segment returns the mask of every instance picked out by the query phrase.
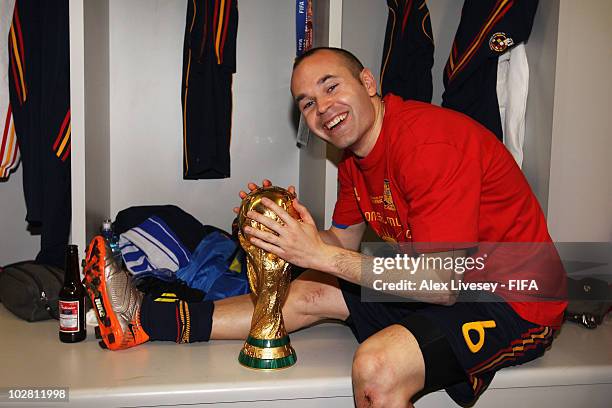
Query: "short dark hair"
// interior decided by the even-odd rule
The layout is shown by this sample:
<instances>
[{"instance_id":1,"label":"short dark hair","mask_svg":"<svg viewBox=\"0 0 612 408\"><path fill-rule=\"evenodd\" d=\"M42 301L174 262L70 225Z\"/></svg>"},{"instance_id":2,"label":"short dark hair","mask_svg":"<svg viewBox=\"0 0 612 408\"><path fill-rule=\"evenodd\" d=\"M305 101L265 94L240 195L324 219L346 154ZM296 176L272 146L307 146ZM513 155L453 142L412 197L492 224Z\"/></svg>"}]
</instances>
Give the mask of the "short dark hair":
<instances>
[{"instance_id":1,"label":"short dark hair","mask_svg":"<svg viewBox=\"0 0 612 408\"><path fill-rule=\"evenodd\" d=\"M356 56L350 52L344 49L333 47L318 47L310 49L301 55L295 58L293 66L294 71L304 60L313 55L321 51L328 51L332 52L341 57L345 64L345 65L356 79L359 80L360 79L360 75L364 67L360 60Z\"/></svg>"}]
</instances>

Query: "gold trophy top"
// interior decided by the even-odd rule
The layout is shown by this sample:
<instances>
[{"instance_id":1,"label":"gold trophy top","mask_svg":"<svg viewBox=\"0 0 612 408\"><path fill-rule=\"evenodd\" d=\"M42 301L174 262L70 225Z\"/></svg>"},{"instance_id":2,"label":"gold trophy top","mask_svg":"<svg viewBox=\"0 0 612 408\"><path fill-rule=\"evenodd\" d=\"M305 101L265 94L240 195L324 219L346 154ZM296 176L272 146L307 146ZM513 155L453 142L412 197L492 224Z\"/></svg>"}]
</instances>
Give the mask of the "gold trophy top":
<instances>
[{"instance_id":1,"label":"gold trophy top","mask_svg":"<svg viewBox=\"0 0 612 408\"><path fill-rule=\"evenodd\" d=\"M250 226L262 230L269 231L269 229L255 221L247 217L247 213L252 210L260 213L267 217L284 224L278 215L273 211L264 205L261 201L264 197L271 200L290 214L294 219L300 219L299 215L293 206L293 200L295 196L285 189L277 186L261 187L253 191L244 198L241 204L240 211L238 217L238 226L244 235L244 226Z\"/></svg>"}]
</instances>

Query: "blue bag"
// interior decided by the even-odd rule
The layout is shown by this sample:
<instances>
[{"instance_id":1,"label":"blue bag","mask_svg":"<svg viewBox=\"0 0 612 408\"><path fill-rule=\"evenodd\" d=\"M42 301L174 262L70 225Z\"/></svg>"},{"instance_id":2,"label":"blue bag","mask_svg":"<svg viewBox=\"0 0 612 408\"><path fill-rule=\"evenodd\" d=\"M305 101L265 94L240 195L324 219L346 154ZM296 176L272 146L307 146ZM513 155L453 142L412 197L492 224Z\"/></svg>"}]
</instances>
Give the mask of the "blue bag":
<instances>
[{"instance_id":1,"label":"blue bag","mask_svg":"<svg viewBox=\"0 0 612 408\"><path fill-rule=\"evenodd\" d=\"M190 263L176 271L176 277L186 282L190 287L202 290L206 293L204 300L216 300L248 293L250 292L246 270L245 254L241 247L227 235L218 231L214 231L204 237L192 255Z\"/></svg>"}]
</instances>

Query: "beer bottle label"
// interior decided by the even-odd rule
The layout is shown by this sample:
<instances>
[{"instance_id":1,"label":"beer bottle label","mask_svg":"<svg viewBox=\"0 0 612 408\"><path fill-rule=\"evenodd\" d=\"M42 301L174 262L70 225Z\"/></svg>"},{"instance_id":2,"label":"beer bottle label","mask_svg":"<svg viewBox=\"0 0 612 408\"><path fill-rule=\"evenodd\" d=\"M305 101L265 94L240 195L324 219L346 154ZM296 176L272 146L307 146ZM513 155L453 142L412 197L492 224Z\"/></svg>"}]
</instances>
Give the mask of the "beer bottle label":
<instances>
[{"instance_id":1,"label":"beer bottle label","mask_svg":"<svg viewBox=\"0 0 612 408\"><path fill-rule=\"evenodd\" d=\"M59 321L60 331L70 333L75 332L79 332L80 329L79 324L79 301L65 301L59 300L59 308L60 316Z\"/></svg>"}]
</instances>

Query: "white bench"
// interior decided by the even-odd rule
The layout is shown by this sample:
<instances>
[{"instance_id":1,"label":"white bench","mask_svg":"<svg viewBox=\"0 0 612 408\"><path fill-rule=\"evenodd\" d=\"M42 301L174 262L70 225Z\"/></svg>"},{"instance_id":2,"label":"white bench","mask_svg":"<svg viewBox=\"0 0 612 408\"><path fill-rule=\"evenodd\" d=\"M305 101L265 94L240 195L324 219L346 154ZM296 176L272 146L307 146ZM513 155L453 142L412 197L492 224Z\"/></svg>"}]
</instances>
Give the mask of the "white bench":
<instances>
[{"instance_id":1,"label":"white bench","mask_svg":"<svg viewBox=\"0 0 612 408\"><path fill-rule=\"evenodd\" d=\"M293 368L272 372L260 372L243 368L236 360L242 341L223 341L178 345L168 342L154 342L117 353L99 349L91 329L85 342L74 344L61 344L57 337L57 321L29 323L20 320L0 306L0 387L69 387L70 406L105 407L173 406L206 407L353 407L350 374L352 357L357 345L349 329L337 324L327 323L292 334L292 343L298 355L298 363ZM501 370L476 407L533 407L540 406L577 407L612 407L612 319L608 318L603 326L593 332L571 324L566 325L550 350L543 358L525 365ZM441 391L426 396L416 403L416 407L436 407L455 406L445 392ZM0 402L0 406L12 406L16 404Z\"/></svg>"}]
</instances>

